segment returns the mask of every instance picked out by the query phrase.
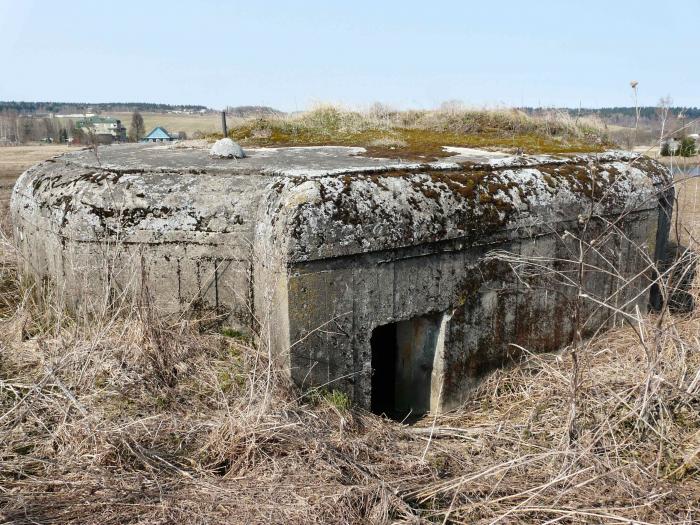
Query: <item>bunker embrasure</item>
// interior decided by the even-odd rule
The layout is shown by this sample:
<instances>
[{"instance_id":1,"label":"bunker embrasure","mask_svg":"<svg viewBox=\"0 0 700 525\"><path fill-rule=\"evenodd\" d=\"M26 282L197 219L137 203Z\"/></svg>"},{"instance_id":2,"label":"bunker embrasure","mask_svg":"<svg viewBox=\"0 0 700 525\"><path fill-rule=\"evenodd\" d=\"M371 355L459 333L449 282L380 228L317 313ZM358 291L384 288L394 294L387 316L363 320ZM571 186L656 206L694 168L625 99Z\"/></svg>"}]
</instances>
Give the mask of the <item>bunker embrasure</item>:
<instances>
[{"instance_id":1,"label":"bunker embrasure","mask_svg":"<svg viewBox=\"0 0 700 525\"><path fill-rule=\"evenodd\" d=\"M39 279L49 278L75 307L93 308L125 298L147 295L152 306L165 314L199 311L211 312L235 328L258 334L299 386L323 386L344 391L359 405L399 417L452 408L460 403L486 372L528 351L552 351L572 341L576 308L584 336L615 322L618 316L649 304L653 263L663 251L670 225L670 174L649 158L620 152L565 156L517 156L460 148L448 149L453 156L425 163L367 157L362 148L332 147L264 148L246 150L246 158L211 158L205 150L153 145L121 145L77 152L52 159L27 170L15 185L11 203L14 229L28 271Z\"/></svg>"}]
</instances>

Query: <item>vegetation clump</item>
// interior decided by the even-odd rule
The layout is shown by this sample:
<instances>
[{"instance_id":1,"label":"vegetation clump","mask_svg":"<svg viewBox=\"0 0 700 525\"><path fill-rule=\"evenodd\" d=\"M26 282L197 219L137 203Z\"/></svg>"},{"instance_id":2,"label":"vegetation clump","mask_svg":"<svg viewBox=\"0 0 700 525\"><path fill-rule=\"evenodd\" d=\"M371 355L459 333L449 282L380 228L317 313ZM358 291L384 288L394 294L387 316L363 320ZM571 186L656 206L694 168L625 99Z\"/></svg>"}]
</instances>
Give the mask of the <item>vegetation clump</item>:
<instances>
[{"instance_id":1,"label":"vegetation clump","mask_svg":"<svg viewBox=\"0 0 700 525\"><path fill-rule=\"evenodd\" d=\"M673 156L690 157L694 156L698 153L696 140L692 137L685 136L679 140L673 139L663 142L660 149L660 154L662 157Z\"/></svg>"},{"instance_id":2,"label":"vegetation clump","mask_svg":"<svg viewBox=\"0 0 700 525\"><path fill-rule=\"evenodd\" d=\"M680 149L680 155L684 157L689 157L694 156L697 152L696 143L694 139L690 137L685 137L681 140Z\"/></svg>"},{"instance_id":3,"label":"vegetation clump","mask_svg":"<svg viewBox=\"0 0 700 525\"><path fill-rule=\"evenodd\" d=\"M233 122L228 136L245 146L302 146L325 145L360 146L367 149L367 155L394 158L432 160L449 156L442 148L447 145L454 146L504 150L528 153L565 153L601 151L612 146L603 125L593 117L574 119L562 111L533 115L518 110L398 111L380 107L366 112L350 111L331 106L320 106L314 110L296 115L270 116Z\"/></svg>"}]
</instances>

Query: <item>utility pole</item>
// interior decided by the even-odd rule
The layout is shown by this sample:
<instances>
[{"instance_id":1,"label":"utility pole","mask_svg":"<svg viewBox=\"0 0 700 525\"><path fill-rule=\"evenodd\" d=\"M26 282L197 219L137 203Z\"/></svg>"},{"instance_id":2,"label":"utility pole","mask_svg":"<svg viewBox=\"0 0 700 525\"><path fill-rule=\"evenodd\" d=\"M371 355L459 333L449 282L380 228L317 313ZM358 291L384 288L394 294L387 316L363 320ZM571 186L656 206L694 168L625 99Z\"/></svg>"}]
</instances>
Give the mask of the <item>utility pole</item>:
<instances>
[{"instance_id":1,"label":"utility pole","mask_svg":"<svg viewBox=\"0 0 700 525\"><path fill-rule=\"evenodd\" d=\"M223 134L223 135L225 139L228 135L227 125L226 120L226 113L225 111L221 111L221 119Z\"/></svg>"}]
</instances>

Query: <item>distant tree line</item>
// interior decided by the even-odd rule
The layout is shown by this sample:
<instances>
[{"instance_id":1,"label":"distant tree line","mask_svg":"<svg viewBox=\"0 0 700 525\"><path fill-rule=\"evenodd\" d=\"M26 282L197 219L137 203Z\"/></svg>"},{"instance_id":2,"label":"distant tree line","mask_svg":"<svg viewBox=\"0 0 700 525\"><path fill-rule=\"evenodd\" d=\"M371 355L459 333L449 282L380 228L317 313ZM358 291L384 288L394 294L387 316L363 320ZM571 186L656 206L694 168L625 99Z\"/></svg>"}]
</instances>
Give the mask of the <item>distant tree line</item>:
<instances>
[{"instance_id":1,"label":"distant tree line","mask_svg":"<svg viewBox=\"0 0 700 525\"><path fill-rule=\"evenodd\" d=\"M79 140L81 132L75 127L75 123L70 119L63 119L48 117L33 117L23 116L18 110L1 109L0 114L0 144L12 144L36 141L59 142L67 142L70 137Z\"/></svg>"},{"instance_id":2,"label":"distant tree line","mask_svg":"<svg viewBox=\"0 0 700 525\"><path fill-rule=\"evenodd\" d=\"M242 118L247 118L256 117L258 118L284 115L284 113L274 108L267 106L227 106L224 111L230 116Z\"/></svg>"},{"instance_id":3,"label":"distant tree line","mask_svg":"<svg viewBox=\"0 0 700 525\"><path fill-rule=\"evenodd\" d=\"M85 103L59 102L39 102L17 101L0 101L0 112L7 110L15 111L21 114L52 113L77 113L106 111L121 112L141 111L152 112L179 111L197 111L209 109L205 106L199 105L177 105L137 102Z\"/></svg>"},{"instance_id":4,"label":"distant tree line","mask_svg":"<svg viewBox=\"0 0 700 525\"><path fill-rule=\"evenodd\" d=\"M584 108L557 108L558 110L563 111L573 116L582 116L597 115L605 120L609 120L616 117L628 117L634 119L636 112L636 107L622 107ZM676 106L668 108L670 113L683 116L690 119L700 118L700 108L694 107L685 107ZM640 118L645 119L654 120L657 118L658 106L639 106ZM530 114L536 114L543 111L548 111L552 108L543 108L525 107L521 109Z\"/></svg>"},{"instance_id":5,"label":"distant tree line","mask_svg":"<svg viewBox=\"0 0 700 525\"><path fill-rule=\"evenodd\" d=\"M627 106L595 108L557 108L558 111L568 114L574 119L581 117L591 117L598 118L606 127L610 125L609 138L630 149L636 145L651 145L655 143L662 149L665 140L672 138L680 141L688 135L700 132L700 107L690 107L674 106L670 96L660 98L657 106L642 106L638 108ZM526 107L520 109L532 115L538 115L553 109ZM687 147L682 151L691 152ZM640 113L637 119L637 109Z\"/></svg>"},{"instance_id":6,"label":"distant tree line","mask_svg":"<svg viewBox=\"0 0 700 525\"><path fill-rule=\"evenodd\" d=\"M668 120L667 124L672 128L677 128L700 118L700 108L673 106L669 104L663 106L645 106L639 107L639 118L637 122L636 113L637 108L633 107L576 108L558 108L558 110L567 113L573 118L593 116L600 118L606 124L628 127L635 127L635 123L639 124L640 129L655 130L659 127L662 120L661 113ZM536 115L551 109L526 107L521 109L530 114Z\"/></svg>"}]
</instances>

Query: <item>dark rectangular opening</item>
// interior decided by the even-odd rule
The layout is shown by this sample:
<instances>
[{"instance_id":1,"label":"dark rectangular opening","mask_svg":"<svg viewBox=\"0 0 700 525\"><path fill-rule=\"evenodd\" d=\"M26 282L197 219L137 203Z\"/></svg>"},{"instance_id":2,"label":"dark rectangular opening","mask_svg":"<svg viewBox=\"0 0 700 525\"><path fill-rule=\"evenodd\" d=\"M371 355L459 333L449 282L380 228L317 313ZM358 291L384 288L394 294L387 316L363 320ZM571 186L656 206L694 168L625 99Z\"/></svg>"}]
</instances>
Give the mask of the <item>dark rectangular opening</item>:
<instances>
[{"instance_id":1,"label":"dark rectangular opening","mask_svg":"<svg viewBox=\"0 0 700 525\"><path fill-rule=\"evenodd\" d=\"M442 316L438 314L431 314L399 322L380 326L372 332L371 341L372 386L371 397L371 409L376 414L383 414L393 419L402 420L406 418L413 421L431 410L432 382L433 366Z\"/></svg>"},{"instance_id":2,"label":"dark rectangular opening","mask_svg":"<svg viewBox=\"0 0 700 525\"><path fill-rule=\"evenodd\" d=\"M384 414L391 417L394 411L396 364L397 353L396 324L393 323L377 327L372 333L371 340L371 365L372 369L371 386L371 408L372 412L379 415Z\"/></svg>"}]
</instances>

